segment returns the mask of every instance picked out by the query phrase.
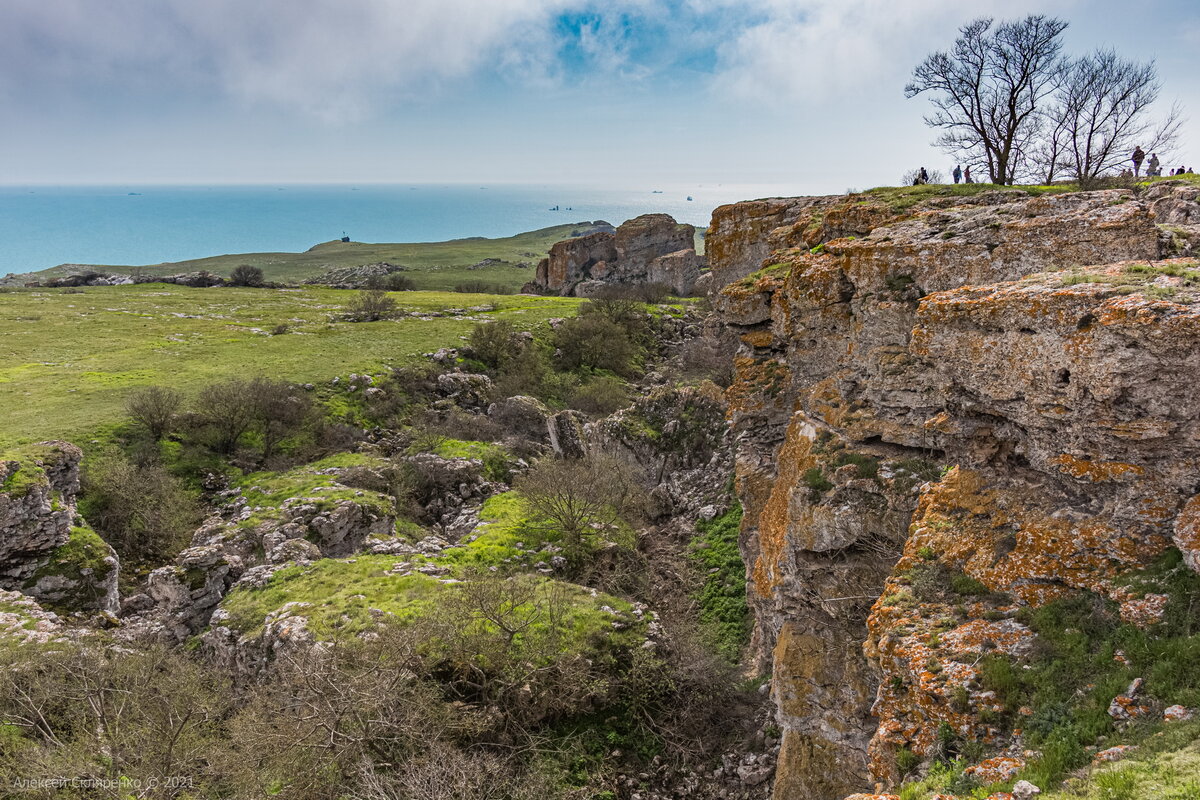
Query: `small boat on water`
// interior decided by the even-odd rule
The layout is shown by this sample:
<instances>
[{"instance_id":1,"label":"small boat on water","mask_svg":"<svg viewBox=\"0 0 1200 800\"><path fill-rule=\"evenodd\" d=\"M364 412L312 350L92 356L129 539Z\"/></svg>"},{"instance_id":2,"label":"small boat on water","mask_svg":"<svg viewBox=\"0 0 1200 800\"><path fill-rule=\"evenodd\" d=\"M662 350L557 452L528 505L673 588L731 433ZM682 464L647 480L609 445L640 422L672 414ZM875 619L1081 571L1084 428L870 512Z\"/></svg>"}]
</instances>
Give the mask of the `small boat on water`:
<instances>
[{"instance_id":1,"label":"small boat on water","mask_svg":"<svg viewBox=\"0 0 1200 800\"><path fill-rule=\"evenodd\" d=\"M693 197L689 195L690 196L687 196L686 200L690 202L693 201Z\"/></svg>"}]
</instances>

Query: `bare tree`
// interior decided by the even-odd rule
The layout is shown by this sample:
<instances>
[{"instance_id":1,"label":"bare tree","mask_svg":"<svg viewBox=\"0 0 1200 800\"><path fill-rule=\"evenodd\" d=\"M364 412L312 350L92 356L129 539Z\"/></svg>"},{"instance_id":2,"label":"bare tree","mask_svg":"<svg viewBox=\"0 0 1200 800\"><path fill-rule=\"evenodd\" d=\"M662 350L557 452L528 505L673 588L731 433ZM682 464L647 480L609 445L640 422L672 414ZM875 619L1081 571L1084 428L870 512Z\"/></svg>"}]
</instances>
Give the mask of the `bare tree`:
<instances>
[{"instance_id":1,"label":"bare tree","mask_svg":"<svg viewBox=\"0 0 1200 800\"><path fill-rule=\"evenodd\" d=\"M264 459L270 459L281 440L297 431L309 418L312 411L312 403L309 397L291 383L257 377L250 382L249 393L253 402L252 426L261 435Z\"/></svg>"},{"instance_id":2,"label":"bare tree","mask_svg":"<svg viewBox=\"0 0 1200 800\"><path fill-rule=\"evenodd\" d=\"M1068 23L1041 15L1031 15L1019 21L994 24L993 18L981 18L963 26L951 52L934 52L915 68L911 82L904 89L907 98L932 91L935 113L925 118L927 124L943 131L935 143L945 151L969 162L986 164L991 182L1004 185L1013 181L1036 138L1040 121L1037 113L1048 96L1055 90L1061 70L1059 55L1062 46L1060 38Z\"/></svg>"},{"instance_id":3,"label":"bare tree","mask_svg":"<svg viewBox=\"0 0 1200 800\"><path fill-rule=\"evenodd\" d=\"M1102 50L1069 62L1064 71L1061 88L1057 94L1057 104L1048 113L1052 131L1062 137L1063 164L1081 184L1088 184L1105 174L1117 171L1129 158L1135 147L1140 146L1147 152L1165 151L1176 142L1181 122L1179 109L1174 106L1163 120L1156 122L1150 116L1151 107L1157 99L1161 89L1154 62L1140 63L1119 58L1113 50Z\"/></svg>"},{"instance_id":4,"label":"bare tree","mask_svg":"<svg viewBox=\"0 0 1200 800\"><path fill-rule=\"evenodd\" d=\"M254 424L256 407L253 381L234 379L224 382L211 384L200 391L196 403L201 417L214 434L214 446L220 452L226 454L233 453L242 437Z\"/></svg>"},{"instance_id":5,"label":"bare tree","mask_svg":"<svg viewBox=\"0 0 1200 800\"><path fill-rule=\"evenodd\" d=\"M131 395L126 402L126 410L134 421L144 426L156 441L162 439L170 430L182 401L182 396L174 390L166 387L152 386L140 390Z\"/></svg>"},{"instance_id":6,"label":"bare tree","mask_svg":"<svg viewBox=\"0 0 1200 800\"><path fill-rule=\"evenodd\" d=\"M617 522L636 496L636 490L627 466L616 459L596 456L583 459L562 461L544 460L518 480L516 487L534 515L546 521L561 534L565 549L574 556L582 555L587 539Z\"/></svg>"}]
</instances>

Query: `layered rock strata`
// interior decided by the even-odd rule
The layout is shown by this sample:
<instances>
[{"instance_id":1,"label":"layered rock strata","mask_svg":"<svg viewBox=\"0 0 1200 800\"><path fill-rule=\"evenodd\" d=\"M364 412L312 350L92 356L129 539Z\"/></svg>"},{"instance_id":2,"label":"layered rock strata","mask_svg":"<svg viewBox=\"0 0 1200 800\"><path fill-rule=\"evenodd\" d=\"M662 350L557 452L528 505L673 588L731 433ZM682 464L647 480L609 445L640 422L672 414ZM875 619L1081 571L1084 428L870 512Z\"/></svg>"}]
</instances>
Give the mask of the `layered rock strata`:
<instances>
[{"instance_id":1,"label":"layered rock strata","mask_svg":"<svg viewBox=\"0 0 1200 800\"><path fill-rule=\"evenodd\" d=\"M535 278L528 288L543 293L588 296L611 284L663 283L680 295L690 295L704 260L696 254L694 247L695 227L680 223L666 214L647 214L625 222L612 232L600 231L561 241L552 246L548 256L538 264Z\"/></svg>"},{"instance_id":2,"label":"layered rock strata","mask_svg":"<svg viewBox=\"0 0 1200 800\"><path fill-rule=\"evenodd\" d=\"M115 552L85 525L76 508L76 498L80 488L80 465L83 451L70 443L53 441L31 446L19 459L0 461L0 589L19 591L61 611L87 611L116 612L119 602L117 587L119 562Z\"/></svg>"},{"instance_id":3,"label":"layered rock strata","mask_svg":"<svg viewBox=\"0 0 1200 800\"><path fill-rule=\"evenodd\" d=\"M1194 508L1198 417L1187 401L1197 367L1193 282L1200 280L1193 261L1159 259L1187 254L1200 213L1195 186L1167 184L1139 193L1116 191L1031 196L1020 189L908 202L880 195L759 201L717 209L707 242L714 273L731 281L714 300L721 316L741 338L736 382L729 392L736 447L738 489L745 511L742 539L756 621L753 646L760 669L770 672L783 737L775 797L836 798L898 778L894 756L902 747L922 755L944 721L969 738L986 739L974 698L951 720L947 696L963 682L921 672L931 656L943 663L985 643L1018 653L1030 643L1018 623L989 621L1005 611L976 604L952 630L939 633L946 652L930 654L919 648L920 623L891 601L915 563L928 559L1010 597L1013 605L1044 603L1076 588L1124 600L1113 578L1144 565L1174 542L1187 554L1197 540Z\"/></svg>"}]
</instances>

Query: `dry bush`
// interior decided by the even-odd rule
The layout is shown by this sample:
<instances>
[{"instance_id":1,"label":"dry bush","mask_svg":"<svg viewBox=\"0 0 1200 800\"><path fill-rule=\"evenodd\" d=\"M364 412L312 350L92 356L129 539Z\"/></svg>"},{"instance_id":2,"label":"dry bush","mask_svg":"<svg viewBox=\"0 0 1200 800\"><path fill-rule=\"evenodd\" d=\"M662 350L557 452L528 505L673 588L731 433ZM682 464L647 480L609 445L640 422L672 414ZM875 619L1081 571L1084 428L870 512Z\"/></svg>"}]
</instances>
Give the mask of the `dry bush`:
<instances>
[{"instance_id":1,"label":"dry bush","mask_svg":"<svg viewBox=\"0 0 1200 800\"><path fill-rule=\"evenodd\" d=\"M169 387L152 386L134 392L126 401L126 411L134 421L146 428L154 440L158 441L171 432L172 427L183 401L182 395Z\"/></svg>"},{"instance_id":2,"label":"dry bush","mask_svg":"<svg viewBox=\"0 0 1200 800\"><path fill-rule=\"evenodd\" d=\"M527 504L532 516L547 524L561 535L565 550L576 559L580 559L598 536L623 518L639 516L644 500L628 462L608 456L598 455L576 460L560 460L544 459L516 480L515 487Z\"/></svg>"},{"instance_id":3,"label":"dry bush","mask_svg":"<svg viewBox=\"0 0 1200 800\"><path fill-rule=\"evenodd\" d=\"M346 307L344 314L347 319L354 322L371 322L396 318L398 311L398 306L395 300L383 289L366 289L358 293Z\"/></svg>"},{"instance_id":4,"label":"dry bush","mask_svg":"<svg viewBox=\"0 0 1200 800\"><path fill-rule=\"evenodd\" d=\"M735 381L734 360L737 344L736 339L711 334L686 341L681 348L679 362L681 375L688 380L709 380L722 388L727 388Z\"/></svg>"},{"instance_id":5,"label":"dry bush","mask_svg":"<svg viewBox=\"0 0 1200 800\"><path fill-rule=\"evenodd\" d=\"M117 551L123 562L161 564L187 545L202 515L198 504L181 480L170 474L162 464L155 462L137 465L114 448L100 452L87 460L83 467L80 511L101 536Z\"/></svg>"}]
</instances>

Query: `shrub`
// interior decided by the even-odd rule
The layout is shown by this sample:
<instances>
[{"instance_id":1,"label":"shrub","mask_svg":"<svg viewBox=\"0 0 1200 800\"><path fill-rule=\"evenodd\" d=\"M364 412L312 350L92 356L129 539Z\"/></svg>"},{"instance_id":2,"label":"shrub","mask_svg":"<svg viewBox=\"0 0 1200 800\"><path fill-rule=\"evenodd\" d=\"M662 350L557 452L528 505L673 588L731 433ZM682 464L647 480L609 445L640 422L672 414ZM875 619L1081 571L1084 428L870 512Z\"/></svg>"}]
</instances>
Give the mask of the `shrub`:
<instances>
[{"instance_id":1,"label":"shrub","mask_svg":"<svg viewBox=\"0 0 1200 800\"><path fill-rule=\"evenodd\" d=\"M822 469L818 467L813 467L806 470L803 474L802 479L806 485L815 492L822 493L833 488L833 484L826 478Z\"/></svg>"},{"instance_id":2,"label":"shrub","mask_svg":"<svg viewBox=\"0 0 1200 800\"><path fill-rule=\"evenodd\" d=\"M368 289L360 292L350 302L346 307L345 312L346 319L356 322L371 322L394 318L398 312L397 302L389 296L387 292L381 289Z\"/></svg>"},{"instance_id":3,"label":"shrub","mask_svg":"<svg viewBox=\"0 0 1200 800\"><path fill-rule=\"evenodd\" d=\"M620 520L623 514L635 512L639 498L629 467L626 463L610 457L596 456L584 459L560 461L544 459L517 480L515 487L534 516L547 523L560 534L566 551L577 558L584 554L592 538Z\"/></svg>"},{"instance_id":4,"label":"shrub","mask_svg":"<svg viewBox=\"0 0 1200 800\"><path fill-rule=\"evenodd\" d=\"M457 285L452 289L455 293L491 294L507 295L515 293L515 289L506 285L476 280L465 282Z\"/></svg>"},{"instance_id":5,"label":"shrub","mask_svg":"<svg viewBox=\"0 0 1200 800\"><path fill-rule=\"evenodd\" d=\"M252 427L260 434L264 459L270 459L281 441L297 432L310 418L312 411L312 402L308 395L297 387L287 382L255 377L249 384L247 392L251 405Z\"/></svg>"},{"instance_id":6,"label":"shrub","mask_svg":"<svg viewBox=\"0 0 1200 800\"><path fill-rule=\"evenodd\" d=\"M126 411L135 422L145 427L155 441L160 440L170 432L182 402L182 396L174 390L166 387L154 386L139 390L126 400Z\"/></svg>"},{"instance_id":7,"label":"shrub","mask_svg":"<svg viewBox=\"0 0 1200 800\"><path fill-rule=\"evenodd\" d=\"M469 337L469 344L475 358L490 369L499 369L518 357L525 343L515 325L511 321L503 320L476 324Z\"/></svg>"},{"instance_id":8,"label":"shrub","mask_svg":"<svg viewBox=\"0 0 1200 800\"><path fill-rule=\"evenodd\" d=\"M202 425L210 432L212 445L219 453L230 454L235 451L241 438L254 424L256 417L256 401L252 381L234 379L205 386L199 393L196 400L196 409Z\"/></svg>"},{"instance_id":9,"label":"shrub","mask_svg":"<svg viewBox=\"0 0 1200 800\"><path fill-rule=\"evenodd\" d=\"M834 462L835 466L839 467L851 464L855 465L858 478L871 479L877 477L879 468L879 463L877 459L863 454L844 451L838 454Z\"/></svg>"},{"instance_id":10,"label":"shrub","mask_svg":"<svg viewBox=\"0 0 1200 800\"><path fill-rule=\"evenodd\" d=\"M628 389L624 381L612 376L599 376L580 386L576 387L569 393L567 403L568 407L595 414L608 414L626 406L629 401Z\"/></svg>"},{"instance_id":11,"label":"shrub","mask_svg":"<svg viewBox=\"0 0 1200 800\"><path fill-rule=\"evenodd\" d=\"M393 272L385 276L382 280L382 288L389 291L412 291L416 289L416 284L412 279L397 272Z\"/></svg>"},{"instance_id":12,"label":"shrub","mask_svg":"<svg viewBox=\"0 0 1200 800\"><path fill-rule=\"evenodd\" d=\"M244 264L236 267L232 270L229 280L230 284L234 286L247 287L253 287L255 288L264 286L264 274L262 268L250 265Z\"/></svg>"},{"instance_id":13,"label":"shrub","mask_svg":"<svg viewBox=\"0 0 1200 800\"><path fill-rule=\"evenodd\" d=\"M98 533L116 549L123 562L161 564L187 544L193 529L200 522L200 510L193 495L159 463L136 465L115 449L106 449L87 460L83 468L80 511Z\"/></svg>"},{"instance_id":14,"label":"shrub","mask_svg":"<svg viewBox=\"0 0 1200 800\"><path fill-rule=\"evenodd\" d=\"M590 314L572 318L563 322L555 332L554 342L559 363L563 368L571 370L586 368L609 371L624 376L631 376L635 373L638 349L630 338L625 328L600 315Z\"/></svg>"}]
</instances>

